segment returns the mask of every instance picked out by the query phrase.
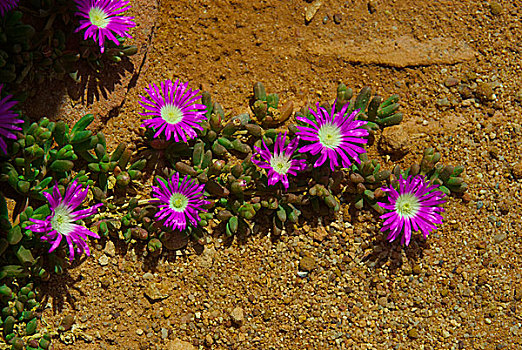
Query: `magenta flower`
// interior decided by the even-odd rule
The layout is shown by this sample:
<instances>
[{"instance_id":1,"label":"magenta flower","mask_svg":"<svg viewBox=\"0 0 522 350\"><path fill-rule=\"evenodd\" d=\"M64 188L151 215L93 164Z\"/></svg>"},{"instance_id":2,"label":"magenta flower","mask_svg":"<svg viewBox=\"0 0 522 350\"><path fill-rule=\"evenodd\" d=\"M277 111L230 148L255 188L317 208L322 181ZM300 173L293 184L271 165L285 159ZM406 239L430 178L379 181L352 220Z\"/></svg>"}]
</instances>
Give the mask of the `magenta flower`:
<instances>
[{"instance_id":1,"label":"magenta flower","mask_svg":"<svg viewBox=\"0 0 522 350\"><path fill-rule=\"evenodd\" d=\"M194 129L203 130L199 123L207 119L205 115L206 109L206 105L194 103L202 97L196 95L200 90L195 90L187 89L188 83L182 84L177 80L173 83L170 79L161 83L161 89L155 84L151 84L146 90L150 97L141 96L140 105L146 109L146 112L139 113L144 116L155 116L154 118L146 120L142 123L141 127L152 127L155 131L154 137L157 137L164 132L167 142L172 136L176 142L183 140L183 142L196 137L196 133Z\"/></svg>"},{"instance_id":2,"label":"magenta flower","mask_svg":"<svg viewBox=\"0 0 522 350\"><path fill-rule=\"evenodd\" d=\"M84 188L74 180L67 188L63 198L57 186L53 187L52 194L45 192L42 193L48 199L50 210L53 213L44 220L30 218L33 224L26 226L26 229L43 234L41 240L49 242L51 245L49 252L54 251L60 244L64 236L69 248L69 259L72 261L76 252L81 255L83 251L90 257L90 251L86 242L87 236L98 238L100 237L85 227L74 223L75 221L87 218L96 213L99 207L104 205L100 203L85 209L75 211L76 208L81 205L87 195L88 187Z\"/></svg>"},{"instance_id":3,"label":"magenta flower","mask_svg":"<svg viewBox=\"0 0 522 350\"><path fill-rule=\"evenodd\" d=\"M0 0L0 16L2 16L3 17L5 13L9 11L18 5L19 0Z\"/></svg>"},{"instance_id":4,"label":"magenta flower","mask_svg":"<svg viewBox=\"0 0 522 350\"><path fill-rule=\"evenodd\" d=\"M204 185L197 185L195 181L186 176L180 181L179 173L175 173L165 184L162 180L158 180L160 187L153 186L154 198L153 202L160 203L157 208L161 209L156 213L155 217L160 220L165 220L164 225L173 229L178 229L182 231L187 227L187 221L196 226L200 221L199 212L207 211L201 207L210 203L203 198Z\"/></svg>"},{"instance_id":5,"label":"magenta flower","mask_svg":"<svg viewBox=\"0 0 522 350\"><path fill-rule=\"evenodd\" d=\"M446 202L442 199L446 194L436 189L438 185L432 185L422 176L408 176L407 180L401 176L398 182L398 191L391 186L382 188L388 195L389 203L378 203L382 208L391 211L382 215L380 218L385 220L381 229L382 232L390 231L387 240L394 241L402 232L401 244L409 245L411 237L412 231L421 231L425 239L432 230L436 229L435 224L441 224L443 218L439 213L445 210L438 206Z\"/></svg>"},{"instance_id":6,"label":"magenta flower","mask_svg":"<svg viewBox=\"0 0 522 350\"><path fill-rule=\"evenodd\" d=\"M294 159L294 153L298 145L299 138L294 139L285 147L286 137L286 132L283 136L281 133L277 137L274 147L274 152L271 153L264 141L262 140L263 148L254 147L255 151L254 155L252 157L252 162L261 168L268 170L268 185L272 186L281 181L286 190L289 188L289 184L288 175L296 176L298 171L303 171L306 167L306 161L303 159ZM262 159L255 159L257 155Z\"/></svg>"},{"instance_id":7,"label":"magenta flower","mask_svg":"<svg viewBox=\"0 0 522 350\"><path fill-rule=\"evenodd\" d=\"M331 170L340 165L346 169L351 165L350 156L358 163L360 162L358 155L365 152L365 149L356 144L367 144L365 137L369 134L367 130L362 128L368 122L355 120L358 111L354 111L348 116L345 115L348 107L348 103L335 115L335 102L330 113L324 108L317 103L317 112L309 109L315 120L308 119L300 115L296 119L311 126L296 126L299 130L297 133L301 140L311 142L311 144L301 147L298 152L309 152L313 155L320 154L313 167L319 167L329 158Z\"/></svg>"},{"instance_id":8,"label":"magenta flower","mask_svg":"<svg viewBox=\"0 0 522 350\"><path fill-rule=\"evenodd\" d=\"M11 108L19 102L17 101L9 101L13 95L8 95L0 100L0 148L4 154L7 154L7 145L4 138L8 139L12 139L16 140L17 138L13 132L23 130L14 124L23 123L24 121L18 118L18 114L11 111ZM0 94L3 87L3 84L0 84Z\"/></svg>"},{"instance_id":9,"label":"magenta flower","mask_svg":"<svg viewBox=\"0 0 522 350\"><path fill-rule=\"evenodd\" d=\"M83 19L79 19L80 25L76 30L76 32L86 29L84 36L84 40L91 38L99 44L102 54L105 49L104 45L106 40L110 40L118 46L120 43L116 36L131 38L131 35L126 32L131 28L136 26L133 21L134 17L124 16L119 15L130 8L129 1L123 0L75 0L78 10L75 14Z\"/></svg>"}]
</instances>

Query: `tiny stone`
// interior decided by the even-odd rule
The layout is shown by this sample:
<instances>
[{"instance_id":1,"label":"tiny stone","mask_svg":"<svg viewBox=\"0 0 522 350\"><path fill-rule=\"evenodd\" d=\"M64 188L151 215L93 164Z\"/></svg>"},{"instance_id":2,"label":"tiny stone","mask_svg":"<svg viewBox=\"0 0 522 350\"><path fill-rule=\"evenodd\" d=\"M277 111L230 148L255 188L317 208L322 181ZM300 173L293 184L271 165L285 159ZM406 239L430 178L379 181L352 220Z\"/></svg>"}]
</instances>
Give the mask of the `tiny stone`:
<instances>
[{"instance_id":1,"label":"tiny stone","mask_svg":"<svg viewBox=\"0 0 522 350\"><path fill-rule=\"evenodd\" d=\"M336 13L335 15L334 13L333 20L335 24L340 24L342 20L342 16L340 14Z\"/></svg>"},{"instance_id":2,"label":"tiny stone","mask_svg":"<svg viewBox=\"0 0 522 350\"><path fill-rule=\"evenodd\" d=\"M437 107L448 107L450 106L450 102L449 102L448 98L443 98L441 99L437 99L436 102Z\"/></svg>"},{"instance_id":3,"label":"tiny stone","mask_svg":"<svg viewBox=\"0 0 522 350\"><path fill-rule=\"evenodd\" d=\"M148 272L146 272L143 276L144 279L147 280L151 280L155 277L154 276L152 273Z\"/></svg>"},{"instance_id":4,"label":"tiny stone","mask_svg":"<svg viewBox=\"0 0 522 350\"><path fill-rule=\"evenodd\" d=\"M444 85L447 87L452 87L458 85L460 82L460 80L454 77L449 77L445 80Z\"/></svg>"},{"instance_id":5,"label":"tiny stone","mask_svg":"<svg viewBox=\"0 0 522 350\"><path fill-rule=\"evenodd\" d=\"M314 258L305 256L305 257L302 258L299 264L299 267L301 271L305 271L308 272L312 271L315 267L315 260Z\"/></svg>"},{"instance_id":6,"label":"tiny stone","mask_svg":"<svg viewBox=\"0 0 522 350\"><path fill-rule=\"evenodd\" d=\"M522 284L518 284L515 288L514 294L514 298L517 302L518 301L522 300Z\"/></svg>"},{"instance_id":7,"label":"tiny stone","mask_svg":"<svg viewBox=\"0 0 522 350\"><path fill-rule=\"evenodd\" d=\"M161 337L162 339L166 339L168 336L168 330L165 328L161 328Z\"/></svg>"},{"instance_id":8,"label":"tiny stone","mask_svg":"<svg viewBox=\"0 0 522 350\"><path fill-rule=\"evenodd\" d=\"M491 319L487 318L485 318L485 323L487 324L491 324L492 323Z\"/></svg>"},{"instance_id":9,"label":"tiny stone","mask_svg":"<svg viewBox=\"0 0 522 350\"><path fill-rule=\"evenodd\" d=\"M114 257L115 255L115 247L114 243L110 240L108 240L103 251L105 254L111 257Z\"/></svg>"},{"instance_id":10,"label":"tiny stone","mask_svg":"<svg viewBox=\"0 0 522 350\"><path fill-rule=\"evenodd\" d=\"M408 337L412 339L417 339L419 337L418 332L415 328L413 328L408 331Z\"/></svg>"},{"instance_id":11,"label":"tiny stone","mask_svg":"<svg viewBox=\"0 0 522 350\"><path fill-rule=\"evenodd\" d=\"M144 331L142 329L138 328L136 331L136 334L140 336L143 335Z\"/></svg>"},{"instance_id":12,"label":"tiny stone","mask_svg":"<svg viewBox=\"0 0 522 350\"><path fill-rule=\"evenodd\" d=\"M506 233L500 233L496 235L495 234L494 239L495 243L500 243L505 240L507 236Z\"/></svg>"},{"instance_id":13,"label":"tiny stone","mask_svg":"<svg viewBox=\"0 0 522 350\"><path fill-rule=\"evenodd\" d=\"M98 261L101 266L105 266L108 265L109 261L109 259L106 255L102 255L98 260Z\"/></svg>"},{"instance_id":14,"label":"tiny stone","mask_svg":"<svg viewBox=\"0 0 522 350\"><path fill-rule=\"evenodd\" d=\"M502 5L497 2L491 2L490 4L490 8L491 14L493 14L495 16L500 15L502 12Z\"/></svg>"},{"instance_id":15,"label":"tiny stone","mask_svg":"<svg viewBox=\"0 0 522 350\"><path fill-rule=\"evenodd\" d=\"M235 325L240 326L243 324L244 320L244 312L242 308L241 307L237 307L233 309L230 315L232 321Z\"/></svg>"},{"instance_id":16,"label":"tiny stone","mask_svg":"<svg viewBox=\"0 0 522 350\"><path fill-rule=\"evenodd\" d=\"M484 101L482 102L488 101L492 101L494 98L494 93L493 89L492 84L483 82L477 84L476 94L479 100Z\"/></svg>"},{"instance_id":17,"label":"tiny stone","mask_svg":"<svg viewBox=\"0 0 522 350\"><path fill-rule=\"evenodd\" d=\"M516 163L512 168L512 173L515 179L522 179L522 162L518 163Z\"/></svg>"}]
</instances>

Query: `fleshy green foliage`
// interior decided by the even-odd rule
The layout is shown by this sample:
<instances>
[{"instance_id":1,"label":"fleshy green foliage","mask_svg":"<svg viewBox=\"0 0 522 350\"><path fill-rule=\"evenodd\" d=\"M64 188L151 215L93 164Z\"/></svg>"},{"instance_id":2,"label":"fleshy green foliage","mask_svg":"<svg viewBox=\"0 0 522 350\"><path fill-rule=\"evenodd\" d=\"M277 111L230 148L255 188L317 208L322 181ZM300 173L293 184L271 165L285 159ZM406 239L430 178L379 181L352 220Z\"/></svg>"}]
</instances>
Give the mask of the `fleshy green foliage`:
<instances>
[{"instance_id":1,"label":"fleshy green foliage","mask_svg":"<svg viewBox=\"0 0 522 350\"><path fill-rule=\"evenodd\" d=\"M337 98L336 111L338 112L347 103L351 103L346 113L350 114L355 110L360 110L356 119L367 121L370 129L382 128L398 124L402 121L403 116L402 112L398 112L399 106L398 102L399 100L399 95L393 95L382 102L382 97L376 95L371 98L371 88L365 86L355 98L353 98L353 92L351 88L347 88L344 84L339 84L337 91Z\"/></svg>"},{"instance_id":2,"label":"fleshy green foliage","mask_svg":"<svg viewBox=\"0 0 522 350\"><path fill-rule=\"evenodd\" d=\"M37 312L40 307L38 295L33 283L28 283L20 287L15 283L0 285L0 306L2 309L1 313L0 326L2 329L2 337L7 344L11 345L11 349L29 350L38 349L48 349L51 342L51 338L49 334L42 334L37 332L39 318Z\"/></svg>"},{"instance_id":3,"label":"fleshy green foliage","mask_svg":"<svg viewBox=\"0 0 522 350\"><path fill-rule=\"evenodd\" d=\"M397 178L402 174L405 178L409 175L423 175L434 184L439 185L439 189L448 195L452 193L460 194L465 192L468 186L461 175L464 170L463 166L444 165L439 163L441 157L440 153L436 152L431 148L427 148L424 152L424 154L420 164L415 164L403 171L397 165L393 170L393 175Z\"/></svg>"},{"instance_id":4,"label":"fleshy green foliage","mask_svg":"<svg viewBox=\"0 0 522 350\"><path fill-rule=\"evenodd\" d=\"M285 122L291 115L293 111L293 103L290 101L280 107L279 105L280 99L278 94L273 93L267 94L264 85L260 82L254 83L253 92L253 96L250 102L250 106L253 113L253 119L258 123L265 126L274 126Z\"/></svg>"},{"instance_id":5,"label":"fleshy green foliage","mask_svg":"<svg viewBox=\"0 0 522 350\"><path fill-rule=\"evenodd\" d=\"M78 70L80 61L85 61L94 71L101 71L108 62L121 62L123 58L133 55L137 52L136 46L124 45L124 38L118 38L119 46L111 42L106 42L107 50L101 55L99 47L93 40L83 41L83 33L75 33L77 23L74 19L75 5L73 0L32 0L23 3L19 10L7 12L0 22L0 83L20 84L25 81L40 83L47 79L61 79L68 75L79 82Z\"/></svg>"},{"instance_id":6,"label":"fleshy green foliage","mask_svg":"<svg viewBox=\"0 0 522 350\"><path fill-rule=\"evenodd\" d=\"M382 170L380 164L375 160L369 160L367 154L362 154L360 157L361 162L358 164L352 164L347 191L355 195L354 202L355 209L362 209L365 203L375 210L379 213L383 212L381 207L377 205L377 201L385 196L385 193L380 189L390 177L391 172L387 170Z\"/></svg>"}]
</instances>

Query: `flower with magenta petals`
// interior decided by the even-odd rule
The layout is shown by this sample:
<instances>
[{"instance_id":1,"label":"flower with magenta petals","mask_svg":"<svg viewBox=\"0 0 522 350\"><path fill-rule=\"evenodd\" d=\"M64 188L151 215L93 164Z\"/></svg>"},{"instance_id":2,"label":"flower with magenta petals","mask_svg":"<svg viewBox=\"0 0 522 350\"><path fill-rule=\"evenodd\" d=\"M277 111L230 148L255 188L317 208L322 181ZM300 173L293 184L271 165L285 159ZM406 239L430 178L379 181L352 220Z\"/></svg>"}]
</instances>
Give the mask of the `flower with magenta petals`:
<instances>
[{"instance_id":1,"label":"flower with magenta petals","mask_svg":"<svg viewBox=\"0 0 522 350\"><path fill-rule=\"evenodd\" d=\"M0 148L4 154L7 154L7 145L4 138L8 139L12 139L16 140L16 135L12 132L23 130L14 124L23 123L24 121L18 118L18 114L11 111L11 108L19 102L15 101L10 101L12 95L8 95L0 100ZM0 94L3 87L3 84L0 84Z\"/></svg>"},{"instance_id":2,"label":"flower with magenta petals","mask_svg":"<svg viewBox=\"0 0 522 350\"><path fill-rule=\"evenodd\" d=\"M409 245L411 237L412 231L421 231L425 239L432 230L436 229L435 224L441 224L443 218L439 213L445 210L439 206L446 202L442 198L446 195L441 191L437 189L438 185L432 185L421 175L414 176L410 175L406 180L401 175L398 181L398 190L391 186L382 188L382 190L388 194L389 203L377 203L383 208L389 211L381 216L384 221L381 231L384 232L389 231L387 239L393 242L402 232L401 244Z\"/></svg>"},{"instance_id":3,"label":"flower with magenta petals","mask_svg":"<svg viewBox=\"0 0 522 350\"><path fill-rule=\"evenodd\" d=\"M18 5L19 0L0 0L0 16L4 16L4 14L12 9Z\"/></svg>"},{"instance_id":4,"label":"flower with magenta petals","mask_svg":"<svg viewBox=\"0 0 522 350\"><path fill-rule=\"evenodd\" d=\"M170 79L162 82L160 88L155 84L151 84L146 90L150 97L141 96L140 105L146 109L146 112L139 113L144 116L153 116L153 118L144 121L141 126L144 127L152 127L155 132L154 137L157 137L163 133L168 141L172 136L177 143L181 140L184 142L196 137L195 129L204 130L199 123L206 120L206 106L195 102L199 100L202 96L196 96L199 90L195 90L187 89L188 83L182 84L177 80L173 83Z\"/></svg>"},{"instance_id":5,"label":"flower with magenta petals","mask_svg":"<svg viewBox=\"0 0 522 350\"><path fill-rule=\"evenodd\" d=\"M178 229L182 232L187 226L187 221L196 226L200 222L199 212L206 211L203 206L210 203L203 199L204 185L198 185L195 181L186 176L180 181L179 173L175 173L167 182L158 179L159 187L153 186L154 198L153 202L159 203L158 208L160 209L155 216L158 220L164 220L164 225L173 229Z\"/></svg>"},{"instance_id":6,"label":"flower with magenta petals","mask_svg":"<svg viewBox=\"0 0 522 350\"><path fill-rule=\"evenodd\" d=\"M80 210L75 209L81 205L88 193L88 186L86 189L75 181L67 187L63 198L57 186L54 186L51 194L43 192L49 203L51 214L44 220L29 218L34 223L25 227L26 229L42 234L41 240L48 242L52 245L48 252L54 251L60 244L64 236L69 248L69 259L72 261L76 252L81 255L84 251L90 257L90 251L86 241L88 235L95 238L100 238L99 236L81 225L75 224L76 221L84 219L94 215L103 204L100 203L88 208Z\"/></svg>"},{"instance_id":7,"label":"flower with magenta petals","mask_svg":"<svg viewBox=\"0 0 522 350\"><path fill-rule=\"evenodd\" d=\"M261 168L268 170L268 185L272 186L280 181L287 190L289 187L288 175L296 176L298 171L303 171L306 167L305 159L294 159L294 153L298 145L299 138L294 139L285 146L287 134L282 135L280 132L274 144L274 150L272 154L263 140L262 141L263 148L259 148L254 145L255 152L252 158L252 162ZM261 159L255 159L257 155Z\"/></svg>"},{"instance_id":8,"label":"flower with magenta petals","mask_svg":"<svg viewBox=\"0 0 522 350\"><path fill-rule=\"evenodd\" d=\"M315 119L309 119L303 116L298 116L296 119L310 126L296 126L299 130L296 134L304 141L311 143L300 148L300 153L309 152L313 155L320 154L313 167L318 167L325 163L326 159L330 161L330 167L332 171L339 165L347 169L351 164L350 157L359 163L359 154L364 153L365 149L357 144L367 144L365 137L369 134L367 130L362 128L368 122L355 120L358 111L353 111L350 115L346 116L348 105L347 103L338 113L335 113L335 102L330 113L324 108L317 103L317 112L311 109L310 112Z\"/></svg>"},{"instance_id":9,"label":"flower with magenta petals","mask_svg":"<svg viewBox=\"0 0 522 350\"><path fill-rule=\"evenodd\" d=\"M131 38L132 36L126 32L131 28L136 26L133 21L134 17L124 16L119 16L124 12L130 8L129 1L121 0L75 0L78 10L75 14L83 19L79 20L80 25L75 32L85 29L84 40L91 38L99 44L102 54L105 49L105 40L111 41L118 46L120 43L117 36Z\"/></svg>"}]
</instances>

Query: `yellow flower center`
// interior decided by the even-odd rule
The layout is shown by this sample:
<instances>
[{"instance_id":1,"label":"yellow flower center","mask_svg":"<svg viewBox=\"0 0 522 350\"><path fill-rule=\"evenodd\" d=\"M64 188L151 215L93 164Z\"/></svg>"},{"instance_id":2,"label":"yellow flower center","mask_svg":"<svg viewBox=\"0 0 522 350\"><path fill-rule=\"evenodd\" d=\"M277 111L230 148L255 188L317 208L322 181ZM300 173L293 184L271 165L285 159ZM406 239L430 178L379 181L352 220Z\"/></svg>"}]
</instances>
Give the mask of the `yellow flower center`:
<instances>
[{"instance_id":1,"label":"yellow flower center","mask_svg":"<svg viewBox=\"0 0 522 350\"><path fill-rule=\"evenodd\" d=\"M176 106L172 104L165 104L160 110L160 114L162 119L166 121L168 123L174 125L180 122L183 118L183 112Z\"/></svg>"},{"instance_id":2,"label":"yellow flower center","mask_svg":"<svg viewBox=\"0 0 522 350\"><path fill-rule=\"evenodd\" d=\"M270 159L270 165L275 172L281 175L285 175L291 167L292 164L290 159L282 153L277 155L273 155Z\"/></svg>"},{"instance_id":3,"label":"yellow flower center","mask_svg":"<svg viewBox=\"0 0 522 350\"><path fill-rule=\"evenodd\" d=\"M339 129L336 125L329 123L325 123L319 128L318 133L318 137L321 144L325 147L331 149L336 149L341 144L342 140L342 135Z\"/></svg>"},{"instance_id":4,"label":"yellow flower center","mask_svg":"<svg viewBox=\"0 0 522 350\"><path fill-rule=\"evenodd\" d=\"M408 218L414 217L418 212L420 205L418 198L414 194L410 193L402 193L397 199L395 205L395 210L401 217Z\"/></svg>"},{"instance_id":5,"label":"yellow flower center","mask_svg":"<svg viewBox=\"0 0 522 350\"><path fill-rule=\"evenodd\" d=\"M177 212L184 212L188 205L189 200L188 197L181 193L175 193L171 196L170 201L170 209Z\"/></svg>"},{"instance_id":6,"label":"yellow flower center","mask_svg":"<svg viewBox=\"0 0 522 350\"><path fill-rule=\"evenodd\" d=\"M54 209L54 215L50 220L52 228L62 235L67 235L74 230L73 219L70 214L69 210L61 204Z\"/></svg>"},{"instance_id":7,"label":"yellow flower center","mask_svg":"<svg viewBox=\"0 0 522 350\"><path fill-rule=\"evenodd\" d=\"M107 27L110 21L106 12L105 12L101 9L95 6L90 9L89 14L89 19L91 23L99 28L103 29Z\"/></svg>"}]
</instances>

